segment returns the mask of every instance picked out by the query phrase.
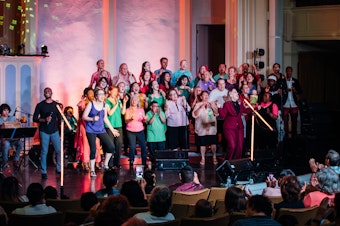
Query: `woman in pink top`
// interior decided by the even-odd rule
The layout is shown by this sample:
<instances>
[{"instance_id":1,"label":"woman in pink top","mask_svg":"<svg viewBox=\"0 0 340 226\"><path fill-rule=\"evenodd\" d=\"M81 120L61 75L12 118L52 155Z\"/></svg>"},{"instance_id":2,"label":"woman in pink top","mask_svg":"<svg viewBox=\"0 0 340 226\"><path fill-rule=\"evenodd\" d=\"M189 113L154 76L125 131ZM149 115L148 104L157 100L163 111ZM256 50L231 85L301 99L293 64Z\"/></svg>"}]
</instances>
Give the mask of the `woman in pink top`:
<instances>
[{"instance_id":1,"label":"woman in pink top","mask_svg":"<svg viewBox=\"0 0 340 226\"><path fill-rule=\"evenodd\" d=\"M130 151L129 162L130 160L130 167L132 167L134 162L135 153L136 147L136 139L138 139L141 150L142 164L146 166L146 144L144 130L144 126L143 124L146 120L146 116L143 108L138 107L138 104L139 100L137 96L131 96L130 105L130 106L126 111L125 116L127 135L129 141Z\"/></svg>"},{"instance_id":2,"label":"woman in pink top","mask_svg":"<svg viewBox=\"0 0 340 226\"><path fill-rule=\"evenodd\" d=\"M305 207L319 206L322 200L326 197L331 198L329 199L333 200L335 196L335 193L340 192L340 187L339 176L333 169L329 167L325 167L316 173L314 178L311 179L311 185L315 187L317 190L309 193L304 197L303 202Z\"/></svg>"}]
</instances>

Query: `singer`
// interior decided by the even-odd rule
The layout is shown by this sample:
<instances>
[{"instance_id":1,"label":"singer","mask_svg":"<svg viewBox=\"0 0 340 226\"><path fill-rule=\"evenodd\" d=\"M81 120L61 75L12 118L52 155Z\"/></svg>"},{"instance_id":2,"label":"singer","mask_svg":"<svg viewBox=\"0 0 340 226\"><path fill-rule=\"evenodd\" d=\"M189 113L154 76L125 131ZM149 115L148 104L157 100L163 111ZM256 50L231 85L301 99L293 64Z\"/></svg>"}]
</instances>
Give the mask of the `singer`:
<instances>
[{"instance_id":1,"label":"singer","mask_svg":"<svg viewBox=\"0 0 340 226\"><path fill-rule=\"evenodd\" d=\"M239 102L239 95L236 89L232 89L228 94L227 99L223 106L223 108L219 108L219 116L224 120L223 129L223 133L227 142L227 149L225 159L227 160L240 159L242 156L242 151L244 139L244 126L241 117L243 113L251 113L251 109L246 109L243 104Z\"/></svg>"},{"instance_id":2,"label":"singer","mask_svg":"<svg viewBox=\"0 0 340 226\"><path fill-rule=\"evenodd\" d=\"M47 179L47 164L46 162L48 151L50 140L53 145L55 150L56 160L56 173L60 175L60 152L61 148L60 144L59 125L61 121L61 116L59 112L56 107L58 103L52 99L52 89L47 86L44 90L44 94L45 100L44 100L37 104L33 116L33 121L39 123L39 127L41 150L41 154L40 158L41 166L41 175L42 179Z\"/></svg>"},{"instance_id":3,"label":"singer","mask_svg":"<svg viewBox=\"0 0 340 226\"><path fill-rule=\"evenodd\" d=\"M7 165L8 161L8 153L10 146L14 145L16 150L15 155L14 162L14 166L16 169L19 165L20 152L22 151L23 147L23 142L19 139L12 139L8 140L5 139L1 140L2 150L2 156L3 160L2 164L3 168ZM2 127L3 123L6 122L15 122L17 121L15 117L16 109L15 111L13 115L14 116L9 115L9 114L11 110L10 106L5 103L0 105L0 115L1 113L0 120L0 127Z\"/></svg>"}]
</instances>

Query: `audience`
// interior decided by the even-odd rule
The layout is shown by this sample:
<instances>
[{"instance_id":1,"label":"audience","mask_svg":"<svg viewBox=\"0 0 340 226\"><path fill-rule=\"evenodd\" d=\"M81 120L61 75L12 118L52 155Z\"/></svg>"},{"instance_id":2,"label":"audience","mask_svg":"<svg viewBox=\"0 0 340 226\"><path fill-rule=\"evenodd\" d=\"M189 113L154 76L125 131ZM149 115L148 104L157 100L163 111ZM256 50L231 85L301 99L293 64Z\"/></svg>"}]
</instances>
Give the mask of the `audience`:
<instances>
[{"instance_id":1,"label":"audience","mask_svg":"<svg viewBox=\"0 0 340 226\"><path fill-rule=\"evenodd\" d=\"M214 210L211 204L208 200L202 199L199 199L195 205L195 210L194 217L199 218L203 218L212 217L214 214Z\"/></svg>"},{"instance_id":2,"label":"audience","mask_svg":"<svg viewBox=\"0 0 340 226\"><path fill-rule=\"evenodd\" d=\"M124 226L145 226L149 225L144 221L146 220L135 218L137 217L132 217L130 218L126 221L126 222L121 225Z\"/></svg>"},{"instance_id":3,"label":"audience","mask_svg":"<svg viewBox=\"0 0 340 226\"><path fill-rule=\"evenodd\" d=\"M197 174L190 165L186 165L188 166L184 166L180 171L179 176L179 180L182 182L169 186L170 190L183 191L194 191L203 189L204 187L200 182Z\"/></svg>"},{"instance_id":4,"label":"audience","mask_svg":"<svg viewBox=\"0 0 340 226\"><path fill-rule=\"evenodd\" d=\"M130 215L130 207L128 199L123 195L116 195L114 196L110 196L104 200L102 204L98 210L94 221L94 226L108 226L106 225L115 226L121 226L124 222L128 220Z\"/></svg>"},{"instance_id":5,"label":"audience","mask_svg":"<svg viewBox=\"0 0 340 226\"><path fill-rule=\"evenodd\" d=\"M44 203L44 190L41 184L39 183L33 183L28 186L27 190L27 194L26 194L29 200L29 205L22 208L18 208L13 211L14 214L29 215L38 215L54 213L56 212L56 209L50 206L46 206Z\"/></svg>"},{"instance_id":6,"label":"audience","mask_svg":"<svg viewBox=\"0 0 340 226\"><path fill-rule=\"evenodd\" d=\"M226 192L224 201L226 213L232 214L234 212L245 212L246 208L246 195L244 191L240 188L233 186L234 187L229 187Z\"/></svg>"},{"instance_id":7,"label":"audience","mask_svg":"<svg viewBox=\"0 0 340 226\"><path fill-rule=\"evenodd\" d=\"M146 183L144 179L139 181L131 180L127 181L123 183L120 193L125 196L126 196L131 206L136 207L146 207L148 204L146 195L145 190Z\"/></svg>"},{"instance_id":8,"label":"audience","mask_svg":"<svg viewBox=\"0 0 340 226\"><path fill-rule=\"evenodd\" d=\"M19 202L28 202L28 200L27 196L19 194L20 187L17 178L13 176L10 176L4 179L1 185L0 194L0 200L4 201Z\"/></svg>"},{"instance_id":9,"label":"audience","mask_svg":"<svg viewBox=\"0 0 340 226\"><path fill-rule=\"evenodd\" d=\"M117 188L118 179L118 175L116 171L112 170L108 170L104 172L103 181L105 188L103 189L98 190L95 194L97 197L107 197L111 195L116 195L120 193L118 189Z\"/></svg>"},{"instance_id":10,"label":"audience","mask_svg":"<svg viewBox=\"0 0 340 226\"><path fill-rule=\"evenodd\" d=\"M56 188L52 186L47 186L46 188L45 186L44 192L44 196L45 200L50 199L57 199L58 197L58 193Z\"/></svg>"},{"instance_id":11,"label":"audience","mask_svg":"<svg viewBox=\"0 0 340 226\"><path fill-rule=\"evenodd\" d=\"M165 186L158 186L153 189L150 199L149 210L148 212L139 213L134 216L137 218L142 219L146 221L146 223L160 223L170 221L175 219L175 218L172 213L169 213L171 205L171 191Z\"/></svg>"},{"instance_id":12,"label":"audience","mask_svg":"<svg viewBox=\"0 0 340 226\"><path fill-rule=\"evenodd\" d=\"M261 225L262 226L266 225L275 226L279 226L280 224L271 218L272 210L272 205L270 201L267 197L260 195L254 195L249 198L247 203L246 210L246 215L247 219L244 219L236 221L234 225L235 226Z\"/></svg>"},{"instance_id":13,"label":"audience","mask_svg":"<svg viewBox=\"0 0 340 226\"><path fill-rule=\"evenodd\" d=\"M265 196L269 197L272 196L281 196L281 189L280 189L282 178L288 175L296 176L295 175L295 174L292 170L288 169L285 169L280 172L280 175L278 181L275 177L271 178L267 177L265 183L266 181L267 187L263 190L262 195Z\"/></svg>"},{"instance_id":14,"label":"audience","mask_svg":"<svg viewBox=\"0 0 340 226\"><path fill-rule=\"evenodd\" d=\"M146 183L145 190L146 194L150 194L155 186L156 182L156 175L154 171L151 170L147 170L145 171L143 176Z\"/></svg>"}]
</instances>

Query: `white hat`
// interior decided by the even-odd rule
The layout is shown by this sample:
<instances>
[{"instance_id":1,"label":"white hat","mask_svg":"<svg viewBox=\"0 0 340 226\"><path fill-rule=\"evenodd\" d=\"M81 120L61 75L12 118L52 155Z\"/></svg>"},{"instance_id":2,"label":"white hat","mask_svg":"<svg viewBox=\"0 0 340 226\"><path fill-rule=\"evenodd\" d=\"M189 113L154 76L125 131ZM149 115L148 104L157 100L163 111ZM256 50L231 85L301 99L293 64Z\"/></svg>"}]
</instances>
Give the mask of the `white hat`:
<instances>
[{"instance_id":1,"label":"white hat","mask_svg":"<svg viewBox=\"0 0 340 226\"><path fill-rule=\"evenodd\" d=\"M277 81L277 77L275 75L271 75L266 79L268 80L272 80Z\"/></svg>"}]
</instances>

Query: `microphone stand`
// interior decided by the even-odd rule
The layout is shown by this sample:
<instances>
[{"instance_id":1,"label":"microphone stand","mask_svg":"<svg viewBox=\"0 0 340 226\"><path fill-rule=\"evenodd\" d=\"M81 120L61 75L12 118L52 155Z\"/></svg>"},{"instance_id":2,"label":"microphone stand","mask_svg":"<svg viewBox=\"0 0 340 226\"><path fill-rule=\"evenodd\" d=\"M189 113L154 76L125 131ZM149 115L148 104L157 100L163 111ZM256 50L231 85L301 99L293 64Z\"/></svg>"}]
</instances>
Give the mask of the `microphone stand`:
<instances>
[{"instance_id":1,"label":"microphone stand","mask_svg":"<svg viewBox=\"0 0 340 226\"><path fill-rule=\"evenodd\" d=\"M244 99L244 101L248 107L252 110L252 119L251 136L251 161L254 161L254 130L255 114L256 114L261 121L272 131L273 131L273 129L267 122L253 107L249 102L248 100Z\"/></svg>"},{"instance_id":2,"label":"microphone stand","mask_svg":"<svg viewBox=\"0 0 340 226\"><path fill-rule=\"evenodd\" d=\"M61 146L60 155L60 165L61 169L60 188L60 195L61 199L67 199L68 197L64 195L64 157L64 144L64 123L66 123L67 127L71 130L72 128L70 124L66 118L59 105L57 103L56 107L60 114L62 118L61 123L61 138L60 143L61 141L60 148Z\"/></svg>"}]
</instances>

